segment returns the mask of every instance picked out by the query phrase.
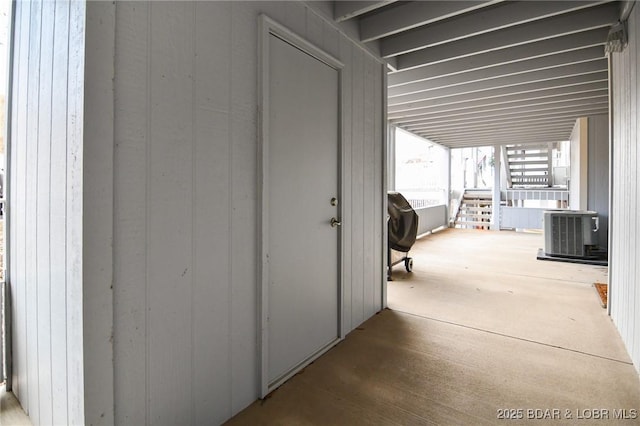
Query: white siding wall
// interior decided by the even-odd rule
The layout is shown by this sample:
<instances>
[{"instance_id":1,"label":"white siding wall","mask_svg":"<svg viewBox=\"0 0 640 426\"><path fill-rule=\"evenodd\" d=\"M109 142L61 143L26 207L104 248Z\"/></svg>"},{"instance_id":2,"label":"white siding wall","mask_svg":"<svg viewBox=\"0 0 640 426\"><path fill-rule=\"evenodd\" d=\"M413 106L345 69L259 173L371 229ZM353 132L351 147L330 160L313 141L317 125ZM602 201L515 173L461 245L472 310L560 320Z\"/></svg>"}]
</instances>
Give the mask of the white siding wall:
<instances>
[{"instance_id":1,"label":"white siding wall","mask_svg":"<svg viewBox=\"0 0 640 426\"><path fill-rule=\"evenodd\" d=\"M258 378L256 245L257 197L257 107L258 15L263 12L345 63L344 154L346 192L343 196L345 212L344 295L346 331L351 330L382 308L383 258L382 236L383 214L382 184L383 144L383 66L324 21L302 2L134 2L116 4L114 208L114 356L115 420L117 424L214 424L229 418L257 398L259 390Z\"/></svg>"},{"instance_id":2,"label":"white siding wall","mask_svg":"<svg viewBox=\"0 0 640 426\"><path fill-rule=\"evenodd\" d=\"M571 166L570 188L570 208L576 210L587 210L588 186L588 118L585 117L577 119L570 137L570 151L571 157L570 162Z\"/></svg>"},{"instance_id":3,"label":"white siding wall","mask_svg":"<svg viewBox=\"0 0 640 426\"><path fill-rule=\"evenodd\" d=\"M602 249L607 249L608 245L609 196L609 125L608 114L588 117L588 190L587 209L598 212L599 222L599 226L597 243Z\"/></svg>"},{"instance_id":4,"label":"white siding wall","mask_svg":"<svg viewBox=\"0 0 640 426\"><path fill-rule=\"evenodd\" d=\"M81 2L33 2L15 2L14 53L10 132L9 215L10 262L8 280L12 289L13 319L13 388L23 407L35 424L79 424L84 423L82 337L82 156L83 82L85 7Z\"/></svg>"},{"instance_id":5,"label":"white siding wall","mask_svg":"<svg viewBox=\"0 0 640 426\"><path fill-rule=\"evenodd\" d=\"M610 257L610 297L611 315L634 362L636 368L640 373L640 261L640 215L637 211L640 207L640 176L638 172L640 161L640 124L638 106L640 99L640 85L638 85L638 76L640 72L640 7L635 5L628 22L629 43L624 52L613 54L613 143L612 166L612 195Z\"/></svg>"}]
</instances>

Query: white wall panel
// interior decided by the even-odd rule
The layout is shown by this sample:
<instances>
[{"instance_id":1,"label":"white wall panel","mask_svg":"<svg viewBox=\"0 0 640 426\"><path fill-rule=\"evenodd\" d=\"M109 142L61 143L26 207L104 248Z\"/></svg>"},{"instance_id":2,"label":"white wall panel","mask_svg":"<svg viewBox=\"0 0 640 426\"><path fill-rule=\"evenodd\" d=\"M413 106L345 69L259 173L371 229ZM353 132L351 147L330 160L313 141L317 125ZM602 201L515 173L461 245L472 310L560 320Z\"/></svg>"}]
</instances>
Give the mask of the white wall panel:
<instances>
[{"instance_id":1,"label":"white wall panel","mask_svg":"<svg viewBox=\"0 0 640 426\"><path fill-rule=\"evenodd\" d=\"M511 228L516 229L543 229L543 213L547 208L512 207L505 206L500 206L500 225L501 229L507 229Z\"/></svg>"},{"instance_id":2,"label":"white wall panel","mask_svg":"<svg viewBox=\"0 0 640 426\"><path fill-rule=\"evenodd\" d=\"M599 246L605 250L608 246L609 195L609 125L608 114L588 117L588 148L589 152L588 159L588 190L587 209L598 212L599 222L598 238L597 242Z\"/></svg>"},{"instance_id":3,"label":"white wall panel","mask_svg":"<svg viewBox=\"0 0 640 426\"><path fill-rule=\"evenodd\" d=\"M149 27L150 3L140 2L134 7L119 5L116 9L117 24L115 66L118 70L116 77L114 129L115 146L114 159L114 196L114 248L114 300L114 365L126 365L127 368L114 368L114 382L118 390L114 395L116 424L146 424L148 409L147 397L148 381L147 306L148 267L146 246L148 232L146 222L149 179L146 165L148 153L147 147L149 119L148 105L150 96L149 81ZM139 405L129 403L135 400Z\"/></svg>"},{"instance_id":4,"label":"white wall panel","mask_svg":"<svg viewBox=\"0 0 640 426\"><path fill-rule=\"evenodd\" d=\"M349 332L381 308L383 279L382 228L383 73L385 68L302 2L136 2L116 4L114 207L114 375L116 424L220 423L255 400L259 392L258 372L256 247L258 116L257 104L258 16L263 13L345 62L343 103L343 263L344 331Z\"/></svg>"},{"instance_id":5,"label":"white wall panel","mask_svg":"<svg viewBox=\"0 0 640 426\"><path fill-rule=\"evenodd\" d=\"M221 79L220 83L230 82L231 90L229 101L231 132L228 142L231 156L231 172L226 183L230 189L230 222L219 224L230 228L229 248L231 269L228 276L221 275L220 279L229 285L231 301L228 307L230 320L229 327L230 341L220 343L229 350L231 412L235 413L245 407L250 399L255 399L258 386L258 359L254 349L257 342L257 315L253 316L257 308L257 240L256 234L257 212L257 108L258 101L257 86L258 55L257 50L258 31L257 16L261 10L262 4L232 2L231 16L210 16L210 19L227 19L231 21L230 80ZM209 60L220 60L210 56ZM304 16L299 20L304 24ZM225 45L223 39L219 45Z\"/></svg>"},{"instance_id":6,"label":"white wall panel","mask_svg":"<svg viewBox=\"0 0 640 426\"><path fill-rule=\"evenodd\" d=\"M37 159L35 163L37 171L36 186L35 194L37 198L36 219L35 226L36 232L36 264L37 283L36 292L38 349L37 354L39 398L38 415L45 422L53 417L52 408L52 370L50 321L51 323L51 295L52 291L50 272L51 264L49 239L50 234L51 192L50 180L51 170L51 151L52 99L53 43L54 20L46 18L53 15L55 3L51 2L43 2L42 7L40 61L38 86L40 87L37 121L34 126L37 130Z\"/></svg>"},{"instance_id":7,"label":"white wall panel","mask_svg":"<svg viewBox=\"0 0 640 426\"><path fill-rule=\"evenodd\" d=\"M426 233L429 233L441 227L446 227L448 223L446 209L446 205L438 205L419 208L415 209L416 213L418 216L418 224L417 235L419 236Z\"/></svg>"},{"instance_id":8,"label":"white wall panel","mask_svg":"<svg viewBox=\"0 0 640 426\"><path fill-rule=\"evenodd\" d=\"M37 217L38 201L37 187L38 165L38 139L39 99L40 51L42 7L42 2L36 1L31 3L30 19L29 56L29 72L27 76L27 116L26 139L22 141L26 146L25 195L26 200L25 207L25 279L23 283L26 291L26 304L25 308L26 324L27 357L26 358L29 413L34 423L39 424L41 420L39 406L40 400L38 352L45 349L39 346L38 302L37 239Z\"/></svg>"},{"instance_id":9,"label":"white wall panel","mask_svg":"<svg viewBox=\"0 0 640 426\"><path fill-rule=\"evenodd\" d=\"M68 67L67 108L66 193L66 269L67 279L66 292L67 370L68 418L69 424L81 424L85 422L84 390L84 375L83 306L79 301L83 300L83 254L82 250L83 236L83 208L84 196L83 167L84 117L83 113L85 76L84 72L85 60L85 37L86 5L82 2L71 2L69 16L69 34L68 47L69 63ZM110 304L112 300L104 300L103 304ZM109 396L110 388L103 391ZM103 121L110 116L102 116Z\"/></svg>"},{"instance_id":10,"label":"white wall panel","mask_svg":"<svg viewBox=\"0 0 640 426\"><path fill-rule=\"evenodd\" d=\"M629 44L623 52L613 54L612 74L613 94L613 122L612 181L612 204L610 230L610 306L612 318L617 327L637 369L640 373L640 263L640 217L638 213L640 194L638 166L640 159L639 139L640 135L640 121L638 117L638 105L640 98L640 88L638 81L640 50L640 8L636 5L633 9L628 22Z\"/></svg>"},{"instance_id":11,"label":"white wall panel","mask_svg":"<svg viewBox=\"0 0 640 426\"><path fill-rule=\"evenodd\" d=\"M352 248L351 249L351 322L356 325L363 321L364 313L364 307L361 301L364 294L364 220L362 213L364 199L364 167L357 167L363 162L364 142L365 90L363 77L365 54L359 50L351 50L351 65L353 69L351 82L352 100L351 106L352 112L351 139L351 162L345 173L351 174L351 197L352 205L350 215Z\"/></svg>"},{"instance_id":12,"label":"white wall panel","mask_svg":"<svg viewBox=\"0 0 640 426\"><path fill-rule=\"evenodd\" d=\"M9 231L11 258L7 277L12 290L14 312L13 347L14 353L13 376L14 391L34 424L80 424L84 422L83 392L82 303L82 127L85 6L80 2L15 2L16 18L14 30L13 92L11 102L11 153L9 189Z\"/></svg>"},{"instance_id":13,"label":"white wall panel","mask_svg":"<svg viewBox=\"0 0 640 426\"><path fill-rule=\"evenodd\" d=\"M50 221L51 259L51 282L58 286L58 291L51 292L51 358L57 360L67 359L67 338L66 315L67 307L66 238L67 228L66 224L67 152L67 113L68 101L67 97L61 96L56 99L56 107L52 109L51 164L50 186L55 195L51 198ZM69 38L69 24L70 4L66 2L55 2L56 25L53 40L53 62L52 89L53 93L66 93L68 89L68 69L69 53L66 48ZM53 387L52 400L52 424L69 424L67 400L67 363L57 362L52 371L52 383Z\"/></svg>"},{"instance_id":14,"label":"white wall panel","mask_svg":"<svg viewBox=\"0 0 640 426\"><path fill-rule=\"evenodd\" d=\"M588 178L588 118L585 117L577 119L570 137L570 164L572 164L571 171L570 188L570 208L576 210L586 210L588 194L587 190Z\"/></svg>"},{"instance_id":15,"label":"white wall panel","mask_svg":"<svg viewBox=\"0 0 640 426\"><path fill-rule=\"evenodd\" d=\"M13 312L13 356L12 383L14 392L21 402L24 409L28 411L28 389L27 380L29 372L27 368L26 283L25 273L26 261L25 251L26 173L27 166L26 155L27 103L27 82L29 71L29 27L30 3L24 3L15 8L14 47L14 56L13 87L11 103L12 121L11 138L9 142L11 146L12 161L10 165L10 175L8 199L9 223L10 256L11 262L7 271L7 280L11 288Z\"/></svg>"}]
</instances>

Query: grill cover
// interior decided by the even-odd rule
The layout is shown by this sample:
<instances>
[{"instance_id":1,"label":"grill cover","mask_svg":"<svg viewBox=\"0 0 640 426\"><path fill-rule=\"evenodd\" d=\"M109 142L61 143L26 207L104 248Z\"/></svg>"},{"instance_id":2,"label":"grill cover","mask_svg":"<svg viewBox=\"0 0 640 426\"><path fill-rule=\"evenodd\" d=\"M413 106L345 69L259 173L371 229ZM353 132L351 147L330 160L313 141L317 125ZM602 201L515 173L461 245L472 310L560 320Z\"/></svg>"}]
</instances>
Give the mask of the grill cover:
<instances>
[{"instance_id":1,"label":"grill cover","mask_svg":"<svg viewBox=\"0 0 640 426\"><path fill-rule=\"evenodd\" d=\"M388 192L388 213L389 217L388 224L388 243L390 248L397 251L408 252L416 240L418 223L418 215L410 205L403 195L397 192Z\"/></svg>"}]
</instances>

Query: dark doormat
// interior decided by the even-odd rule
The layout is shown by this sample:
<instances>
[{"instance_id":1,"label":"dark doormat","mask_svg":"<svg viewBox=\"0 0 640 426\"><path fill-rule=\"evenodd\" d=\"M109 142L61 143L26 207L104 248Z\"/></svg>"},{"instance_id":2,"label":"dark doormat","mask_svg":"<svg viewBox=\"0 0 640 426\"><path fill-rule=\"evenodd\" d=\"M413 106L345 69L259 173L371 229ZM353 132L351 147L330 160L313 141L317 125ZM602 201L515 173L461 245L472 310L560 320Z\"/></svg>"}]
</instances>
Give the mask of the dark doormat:
<instances>
[{"instance_id":1,"label":"dark doormat","mask_svg":"<svg viewBox=\"0 0 640 426\"><path fill-rule=\"evenodd\" d=\"M599 283L594 283L593 285L597 292L599 296L601 303L602 307L605 308L607 307L607 296L608 288L607 284Z\"/></svg>"},{"instance_id":2,"label":"dark doormat","mask_svg":"<svg viewBox=\"0 0 640 426\"><path fill-rule=\"evenodd\" d=\"M608 262L606 258L602 259L592 258L594 259L586 258L563 257L559 256L551 256L546 254L543 249L538 249L537 256L537 260L544 260L562 262L573 263L594 265L603 266L608 266Z\"/></svg>"}]
</instances>

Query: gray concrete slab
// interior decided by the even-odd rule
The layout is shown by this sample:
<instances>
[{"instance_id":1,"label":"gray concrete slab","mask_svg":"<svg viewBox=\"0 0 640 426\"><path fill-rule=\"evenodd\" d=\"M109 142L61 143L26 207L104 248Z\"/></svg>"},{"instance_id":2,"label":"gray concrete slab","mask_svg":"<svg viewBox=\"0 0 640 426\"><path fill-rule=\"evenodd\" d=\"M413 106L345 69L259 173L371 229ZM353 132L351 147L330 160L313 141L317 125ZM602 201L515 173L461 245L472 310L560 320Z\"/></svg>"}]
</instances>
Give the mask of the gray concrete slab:
<instances>
[{"instance_id":1,"label":"gray concrete slab","mask_svg":"<svg viewBox=\"0 0 640 426\"><path fill-rule=\"evenodd\" d=\"M5 426L30 426L33 424L23 410L19 402L13 394L12 392L6 392L4 385L0 385L0 425Z\"/></svg>"},{"instance_id":2,"label":"gray concrete slab","mask_svg":"<svg viewBox=\"0 0 640 426\"><path fill-rule=\"evenodd\" d=\"M231 420L228 424L458 424L463 425L502 424L640 424L640 380L605 310L601 308L591 283L606 281L607 268L536 261L536 252L542 241L541 235L504 232L450 230L423 238L413 247L414 273L408 274L400 266L393 270L395 281L388 283L389 309L375 316L347 336L345 340L270 395L266 400L257 402Z\"/></svg>"}]
</instances>

